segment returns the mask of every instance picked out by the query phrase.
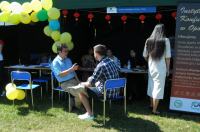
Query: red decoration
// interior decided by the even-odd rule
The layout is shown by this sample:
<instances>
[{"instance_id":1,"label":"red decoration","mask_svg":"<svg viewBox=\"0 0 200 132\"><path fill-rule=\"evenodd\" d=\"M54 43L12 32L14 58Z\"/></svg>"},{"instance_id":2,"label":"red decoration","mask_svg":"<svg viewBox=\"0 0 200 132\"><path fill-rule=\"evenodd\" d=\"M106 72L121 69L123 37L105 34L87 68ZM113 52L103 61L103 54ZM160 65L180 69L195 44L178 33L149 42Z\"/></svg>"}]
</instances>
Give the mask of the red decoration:
<instances>
[{"instance_id":1,"label":"red decoration","mask_svg":"<svg viewBox=\"0 0 200 132\"><path fill-rule=\"evenodd\" d=\"M144 24L144 20L146 19L146 16L144 15L140 15L139 18L142 24L143 22Z\"/></svg>"},{"instance_id":2,"label":"red decoration","mask_svg":"<svg viewBox=\"0 0 200 132\"><path fill-rule=\"evenodd\" d=\"M76 21L78 21L80 16L81 15L77 12L76 12L72 15L74 16Z\"/></svg>"},{"instance_id":3,"label":"red decoration","mask_svg":"<svg viewBox=\"0 0 200 132\"><path fill-rule=\"evenodd\" d=\"M91 13L89 13L88 16L89 21L92 22L92 21L94 17L95 16Z\"/></svg>"},{"instance_id":4,"label":"red decoration","mask_svg":"<svg viewBox=\"0 0 200 132\"><path fill-rule=\"evenodd\" d=\"M127 17L128 16L125 15L121 16L121 18L122 22L123 20L123 24L126 24Z\"/></svg>"},{"instance_id":5,"label":"red decoration","mask_svg":"<svg viewBox=\"0 0 200 132\"><path fill-rule=\"evenodd\" d=\"M176 19L176 15L177 15L176 11L175 11L171 13L171 16L175 19Z\"/></svg>"},{"instance_id":6,"label":"red decoration","mask_svg":"<svg viewBox=\"0 0 200 132\"><path fill-rule=\"evenodd\" d=\"M105 19L110 25L111 21L111 16L110 15L106 15L105 18Z\"/></svg>"},{"instance_id":7,"label":"red decoration","mask_svg":"<svg viewBox=\"0 0 200 132\"><path fill-rule=\"evenodd\" d=\"M64 9L62 11L63 16L66 17L67 17L68 13L68 10Z\"/></svg>"},{"instance_id":8,"label":"red decoration","mask_svg":"<svg viewBox=\"0 0 200 132\"><path fill-rule=\"evenodd\" d=\"M158 13L157 13L155 17L156 19L156 20L160 21L162 18L162 14Z\"/></svg>"}]
</instances>

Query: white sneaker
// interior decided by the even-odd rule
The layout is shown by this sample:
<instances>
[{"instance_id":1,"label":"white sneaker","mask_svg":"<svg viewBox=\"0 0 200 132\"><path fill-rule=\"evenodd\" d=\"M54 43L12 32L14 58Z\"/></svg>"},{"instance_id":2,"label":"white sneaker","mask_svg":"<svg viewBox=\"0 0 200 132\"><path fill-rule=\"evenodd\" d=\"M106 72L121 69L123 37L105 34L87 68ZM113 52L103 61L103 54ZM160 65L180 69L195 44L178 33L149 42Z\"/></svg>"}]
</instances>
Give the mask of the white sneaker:
<instances>
[{"instance_id":1,"label":"white sneaker","mask_svg":"<svg viewBox=\"0 0 200 132\"><path fill-rule=\"evenodd\" d=\"M94 116L93 115L89 115L86 111L86 113L78 116L79 119L84 120L93 120L94 118Z\"/></svg>"}]
</instances>

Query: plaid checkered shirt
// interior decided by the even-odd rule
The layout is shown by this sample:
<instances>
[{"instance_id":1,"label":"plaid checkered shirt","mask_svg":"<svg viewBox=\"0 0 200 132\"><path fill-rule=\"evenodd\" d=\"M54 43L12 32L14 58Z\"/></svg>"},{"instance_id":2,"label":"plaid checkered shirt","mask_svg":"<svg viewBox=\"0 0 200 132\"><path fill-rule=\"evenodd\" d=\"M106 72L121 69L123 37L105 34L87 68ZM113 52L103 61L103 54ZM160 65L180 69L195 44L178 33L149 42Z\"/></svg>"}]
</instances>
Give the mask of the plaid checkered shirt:
<instances>
[{"instance_id":1,"label":"plaid checkered shirt","mask_svg":"<svg viewBox=\"0 0 200 132\"><path fill-rule=\"evenodd\" d=\"M99 82L97 86L96 87L98 88L99 92L103 94L104 86L105 81L109 79L114 79L119 78L119 76L120 68L113 62L115 61L113 61L107 57L103 57L105 58L102 58L98 65L96 67L93 73L93 75L88 78L88 81L93 85L95 85L95 83ZM107 97L116 96L114 95L119 94L119 91L115 91L112 90L108 91L107 92Z\"/></svg>"}]
</instances>

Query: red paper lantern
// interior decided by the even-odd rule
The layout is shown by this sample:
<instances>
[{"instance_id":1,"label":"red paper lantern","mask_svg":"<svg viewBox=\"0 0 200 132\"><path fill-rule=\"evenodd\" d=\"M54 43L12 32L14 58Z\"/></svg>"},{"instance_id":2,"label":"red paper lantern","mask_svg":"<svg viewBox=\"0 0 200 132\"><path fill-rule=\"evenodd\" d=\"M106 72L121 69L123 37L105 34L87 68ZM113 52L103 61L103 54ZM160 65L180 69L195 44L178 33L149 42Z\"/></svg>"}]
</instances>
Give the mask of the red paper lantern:
<instances>
[{"instance_id":1,"label":"red paper lantern","mask_svg":"<svg viewBox=\"0 0 200 132\"><path fill-rule=\"evenodd\" d=\"M175 11L171 13L171 16L175 19L176 19L176 15L177 15L176 11Z\"/></svg>"},{"instance_id":2,"label":"red paper lantern","mask_svg":"<svg viewBox=\"0 0 200 132\"><path fill-rule=\"evenodd\" d=\"M76 12L72 15L74 16L76 21L78 21L80 16L80 13Z\"/></svg>"},{"instance_id":3,"label":"red paper lantern","mask_svg":"<svg viewBox=\"0 0 200 132\"><path fill-rule=\"evenodd\" d=\"M95 16L91 13L89 13L88 16L89 21L92 22L92 21L94 17Z\"/></svg>"},{"instance_id":4,"label":"red paper lantern","mask_svg":"<svg viewBox=\"0 0 200 132\"><path fill-rule=\"evenodd\" d=\"M146 16L144 15L140 15L139 18L142 24L143 22L144 24L144 20L146 19Z\"/></svg>"},{"instance_id":5,"label":"red paper lantern","mask_svg":"<svg viewBox=\"0 0 200 132\"><path fill-rule=\"evenodd\" d=\"M105 18L105 19L110 25L111 20L111 16L110 15L106 15Z\"/></svg>"},{"instance_id":6,"label":"red paper lantern","mask_svg":"<svg viewBox=\"0 0 200 132\"><path fill-rule=\"evenodd\" d=\"M156 20L160 21L162 18L162 14L158 13L157 13L155 17L156 19Z\"/></svg>"},{"instance_id":7,"label":"red paper lantern","mask_svg":"<svg viewBox=\"0 0 200 132\"><path fill-rule=\"evenodd\" d=\"M127 17L128 16L125 15L121 16L121 19L125 25L126 23Z\"/></svg>"},{"instance_id":8,"label":"red paper lantern","mask_svg":"<svg viewBox=\"0 0 200 132\"><path fill-rule=\"evenodd\" d=\"M63 16L66 17L67 17L68 13L68 10L64 9L62 11Z\"/></svg>"}]
</instances>

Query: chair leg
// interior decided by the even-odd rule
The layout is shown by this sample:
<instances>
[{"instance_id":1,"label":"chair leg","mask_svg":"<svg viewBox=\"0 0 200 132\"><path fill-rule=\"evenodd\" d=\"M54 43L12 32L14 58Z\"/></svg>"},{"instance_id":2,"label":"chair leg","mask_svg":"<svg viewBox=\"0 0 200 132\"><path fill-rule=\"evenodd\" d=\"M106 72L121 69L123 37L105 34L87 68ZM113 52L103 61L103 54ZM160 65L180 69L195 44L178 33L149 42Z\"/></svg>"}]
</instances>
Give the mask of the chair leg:
<instances>
[{"instance_id":1,"label":"chair leg","mask_svg":"<svg viewBox=\"0 0 200 132\"><path fill-rule=\"evenodd\" d=\"M52 109L53 107L53 99L54 95L53 94L54 94L54 90L52 89Z\"/></svg>"},{"instance_id":2,"label":"chair leg","mask_svg":"<svg viewBox=\"0 0 200 132\"><path fill-rule=\"evenodd\" d=\"M41 85L41 101L42 99L43 93L42 89L43 89Z\"/></svg>"},{"instance_id":3,"label":"chair leg","mask_svg":"<svg viewBox=\"0 0 200 132\"><path fill-rule=\"evenodd\" d=\"M124 112L126 116L126 96L124 99Z\"/></svg>"},{"instance_id":4,"label":"chair leg","mask_svg":"<svg viewBox=\"0 0 200 132\"><path fill-rule=\"evenodd\" d=\"M61 92L59 90L59 102L61 97L60 96L60 94Z\"/></svg>"},{"instance_id":5,"label":"chair leg","mask_svg":"<svg viewBox=\"0 0 200 132\"><path fill-rule=\"evenodd\" d=\"M110 99L109 102L109 107L110 109L112 104L110 103L112 103Z\"/></svg>"},{"instance_id":6,"label":"chair leg","mask_svg":"<svg viewBox=\"0 0 200 132\"><path fill-rule=\"evenodd\" d=\"M46 92L48 92L48 82L46 82Z\"/></svg>"},{"instance_id":7,"label":"chair leg","mask_svg":"<svg viewBox=\"0 0 200 132\"><path fill-rule=\"evenodd\" d=\"M94 105L94 101L92 97L92 112L94 116L94 109L93 111Z\"/></svg>"},{"instance_id":8,"label":"chair leg","mask_svg":"<svg viewBox=\"0 0 200 132\"><path fill-rule=\"evenodd\" d=\"M25 90L26 100L26 102L28 98L27 95L27 90Z\"/></svg>"},{"instance_id":9,"label":"chair leg","mask_svg":"<svg viewBox=\"0 0 200 132\"><path fill-rule=\"evenodd\" d=\"M104 99L103 104L103 122L105 126L105 111L106 107L105 109L105 103L106 101Z\"/></svg>"},{"instance_id":10,"label":"chair leg","mask_svg":"<svg viewBox=\"0 0 200 132\"><path fill-rule=\"evenodd\" d=\"M33 96L33 90L31 88L31 96L33 109L34 109L34 105Z\"/></svg>"},{"instance_id":11,"label":"chair leg","mask_svg":"<svg viewBox=\"0 0 200 132\"><path fill-rule=\"evenodd\" d=\"M70 93L68 93L69 103L68 101L68 106L69 112L71 112L70 107L71 107L70 100Z\"/></svg>"}]
</instances>

